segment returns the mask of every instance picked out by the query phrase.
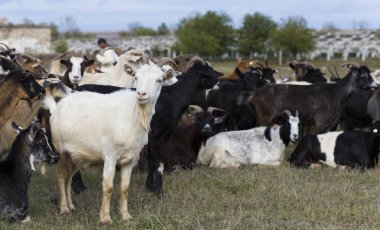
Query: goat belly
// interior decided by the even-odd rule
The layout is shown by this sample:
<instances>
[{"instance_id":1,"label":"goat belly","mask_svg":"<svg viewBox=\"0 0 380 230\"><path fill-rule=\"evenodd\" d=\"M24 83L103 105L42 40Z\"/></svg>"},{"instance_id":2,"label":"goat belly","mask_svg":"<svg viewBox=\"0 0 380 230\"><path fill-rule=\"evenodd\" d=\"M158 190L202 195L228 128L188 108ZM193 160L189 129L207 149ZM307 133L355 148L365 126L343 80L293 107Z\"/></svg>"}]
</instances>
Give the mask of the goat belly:
<instances>
[{"instance_id":1,"label":"goat belly","mask_svg":"<svg viewBox=\"0 0 380 230\"><path fill-rule=\"evenodd\" d=\"M329 132L325 134L317 135L318 140L320 144L320 147L321 153L325 155L325 159L320 160L322 163L334 168L338 166L335 160L335 151L336 141L339 135L343 134L340 130L339 132Z\"/></svg>"}]
</instances>

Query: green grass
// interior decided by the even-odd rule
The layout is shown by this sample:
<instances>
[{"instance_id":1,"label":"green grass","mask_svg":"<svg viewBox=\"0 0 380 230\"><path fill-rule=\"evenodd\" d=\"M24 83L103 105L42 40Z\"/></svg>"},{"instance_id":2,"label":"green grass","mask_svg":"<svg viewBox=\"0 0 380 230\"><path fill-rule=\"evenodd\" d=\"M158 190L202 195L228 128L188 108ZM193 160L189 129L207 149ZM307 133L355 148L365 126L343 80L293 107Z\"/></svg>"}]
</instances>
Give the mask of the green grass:
<instances>
[{"instance_id":1,"label":"green grass","mask_svg":"<svg viewBox=\"0 0 380 230\"><path fill-rule=\"evenodd\" d=\"M111 215L115 224L106 228L119 229L123 228L132 229L380 229L380 197L378 193L380 189L379 180L380 169L376 168L362 173L356 170L342 170L323 167L318 169L304 170L293 168L285 163L279 167L250 166L239 169L210 169L206 167L198 167L191 171L178 171L164 176L164 185L165 193L163 199L158 199L146 191L144 186L146 174L133 174L130 188L129 207L133 220L126 223L121 220L117 209L119 190L119 177L115 178L115 190L111 204ZM74 196L74 200L77 210L69 215L59 216L56 202L57 194L55 172L54 166L49 166L47 178L35 173L32 179L29 193L30 201L29 211L32 218L31 223L23 224L9 224L0 222L0 229L102 229L106 227L97 224L98 214L101 203L101 170L90 170L83 173L85 181L89 189L82 194Z\"/></svg>"}]
</instances>

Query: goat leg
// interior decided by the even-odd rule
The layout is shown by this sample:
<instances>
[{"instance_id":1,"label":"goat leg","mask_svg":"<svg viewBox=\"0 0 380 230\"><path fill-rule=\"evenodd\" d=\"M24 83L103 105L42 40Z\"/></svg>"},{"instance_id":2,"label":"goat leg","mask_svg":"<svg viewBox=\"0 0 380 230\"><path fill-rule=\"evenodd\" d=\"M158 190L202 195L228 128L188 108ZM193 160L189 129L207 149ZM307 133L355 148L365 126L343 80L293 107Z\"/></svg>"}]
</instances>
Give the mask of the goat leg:
<instances>
[{"instance_id":1,"label":"goat leg","mask_svg":"<svg viewBox=\"0 0 380 230\"><path fill-rule=\"evenodd\" d=\"M76 194L79 194L87 189L87 188L84 184L82 179L80 171L76 172L78 173L75 173L72 179L72 185L73 189Z\"/></svg>"}]
</instances>

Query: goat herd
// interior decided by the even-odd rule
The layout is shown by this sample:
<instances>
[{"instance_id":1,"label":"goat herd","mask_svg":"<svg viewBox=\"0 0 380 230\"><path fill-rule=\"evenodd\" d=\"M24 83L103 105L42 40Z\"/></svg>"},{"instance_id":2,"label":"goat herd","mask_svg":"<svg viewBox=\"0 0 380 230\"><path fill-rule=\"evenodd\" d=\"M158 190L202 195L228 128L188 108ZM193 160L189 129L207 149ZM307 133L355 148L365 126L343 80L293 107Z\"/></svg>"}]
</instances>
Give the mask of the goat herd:
<instances>
[{"instance_id":1,"label":"goat herd","mask_svg":"<svg viewBox=\"0 0 380 230\"><path fill-rule=\"evenodd\" d=\"M8 221L28 221L28 185L35 162L58 163L57 169L60 215L76 210L72 201L72 183L75 194L85 189L79 170L94 165L103 165L103 198L100 211L100 223L105 224L113 223L109 212L116 167L120 172L120 213L123 220L131 219L127 206L128 191L132 170L148 171L145 188L159 196L162 196L162 179L164 171L170 172L178 166L191 169L197 163L220 168L254 164L277 166L285 159L285 146L300 139L289 159L290 164L299 167L310 167L320 163L333 167L340 165L364 169L374 167L378 161L380 120L378 83L366 66L360 66L354 63L344 63L340 66L349 70L343 79L334 78L334 82L328 82L321 71L310 63L293 61L288 64L295 72L297 81L285 82L275 82L274 74L278 71L256 61L239 61L232 74L223 76L200 57L189 55L181 55L174 58L151 58L143 52L133 48L120 55L118 61L110 72L100 73L94 70L94 61L84 57L76 57L71 51L53 60L49 74L39 59L23 54L16 54L14 50L1 43L0 64L0 183L0 219ZM55 68L61 64L67 68L61 75L53 74ZM44 164L38 166L43 172Z\"/></svg>"}]
</instances>

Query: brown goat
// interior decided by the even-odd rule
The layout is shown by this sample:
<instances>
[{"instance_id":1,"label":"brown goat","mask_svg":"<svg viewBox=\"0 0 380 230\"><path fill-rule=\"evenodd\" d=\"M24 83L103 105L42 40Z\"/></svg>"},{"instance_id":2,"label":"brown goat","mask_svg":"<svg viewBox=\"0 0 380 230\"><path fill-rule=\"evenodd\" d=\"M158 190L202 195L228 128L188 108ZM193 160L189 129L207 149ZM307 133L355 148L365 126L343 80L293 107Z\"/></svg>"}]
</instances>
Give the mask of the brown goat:
<instances>
[{"instance_id":1,"label":"brown goat","mask_svg":"<svg viewBox=\"0 0 380 230\"><path fill-rule=\"evenodd\" d=\"M241 58L237 58L237 62L236 67L233 71L233 72L227 75L224 75L218 78L221 80L235 80L239 79L238 75L236 72L236 70L240 71L242 73L246 72L246 71L255 66L258 65L258 61L256 60L250 60L244 61L246 60L241 60Z\"/></svg>"},{"instance_id":2,"label":"brown goat","mask_svg":"<svg viewBox=\"0 0 380 230\"><path fill-rule=\"evenodd\" d=\"M30 100L33 98L38 96L41 97L45 94L45 90L36 82L30 73L26 73L21 71L16 71L6 75L0 75L0 91L2 94L0 97L0 127L2 127L12 115L14 109L20 100Z\"/></svg>"},{"instance_id":3,"label":"brown goat","mask_svg":"<svg viewBox=\"0 0 380 230\"><path fill-rule=\"evenodd\" d=\"M36 117L37 114L43 105L43 101L42 98L34 98L29 101L21 100L15 107L11 115L4 125L0 128L0 156L2 156L9 151L11 146L17 135L12 126L13 121L22 126L23 127L28 127L33 121ZM56 99L61 98L69 92L67 87L62 84L62 83L49 80L38 80L39 84L43 86L46 92L46 95L49 95Z\"/></svg>"}]
</instances>

